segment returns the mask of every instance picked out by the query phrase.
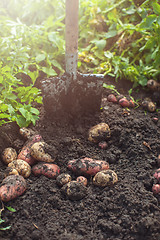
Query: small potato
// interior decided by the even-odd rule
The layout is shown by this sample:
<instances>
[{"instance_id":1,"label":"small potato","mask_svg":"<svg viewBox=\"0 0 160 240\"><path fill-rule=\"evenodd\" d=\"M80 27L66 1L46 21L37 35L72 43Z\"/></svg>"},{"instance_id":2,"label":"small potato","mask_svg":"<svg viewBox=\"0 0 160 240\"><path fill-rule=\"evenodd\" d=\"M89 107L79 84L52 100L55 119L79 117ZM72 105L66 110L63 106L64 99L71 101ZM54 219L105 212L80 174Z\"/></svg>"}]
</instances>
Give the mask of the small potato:
<instances>
[{"instance_id":1,"label":"small potato","mask_svg":"<svg viewBox=\"0 0 160 240\"><path fill-rule=\"evenodd\" d=\"M31 155L31 148L33 144L37 142L42 141L42 137L39 135L35 135L31 137L30 137L28 141L27 141L18 155L18 157L16 158L21 159L25 161L32 166L33 165L37 162L36 161Z\"/></svg>"},{"instance_id":2,"label":"small potato","mask_svg":"<svg viewBox=\"0 0 160 240\"><path fill-rule=\"evenodd\" d=\"M36 165L32 167L32 171L35 176L38 176L43 175L49 178L55 179L60 172L60 170L59 166L55 165L57 164L45 163L40 163L36 164Z\"/></svg>"},{"instance_id":3,"label":"small potato","mask_svg":"<svg viewBox=\"0 0 160 240\"><path fill-rule=\"evenodd\" d=\"M110 170L104 170L99 172L94 176L93 180L93 184L97 186L103 187L115 184L118 180L117 174L114 171Z\"/></svg>"},{"instance_id":4,"label":"small potato","mask_svg":"<svg viewBox=\"0 0 160 240\"><path fill-rule=\"evenodd\" d=\"M34 134L35 136L35 132L31 129L24 127L22 129L21 127L19 131L21 135L22 136L26 139L30 139Z\"/></svg>"},{"instance_id":5,"label":"small potato","mask_svg":"<svg viewBox=\"0 0 160 240\"><path fill-rule=\"evenodd\" d=\"M150 79L149 81L148 79L147 86L148 88L153 91L160 91L160 84L156 81L152 79Z\"/></svg>"},{"instance_id":6,"label":"small potato","mask_svg":"<svg viewBox=\"0 0 160 240\"><path fill-rule=\"evenodd\" d=\"M7 177L2 181L2 183L0 189L0 197L1 201L7 202L11 200L16 198L21 195L26 191L26 182L24 178L22 176L18 175L11 175Z\"/></svg>"},{"instance_id":7,"label":"small potato","mask_svg":"<svg viewBox=\"0 0 160 240\"><path fill-rule=\"evenodd\" d=\"M154 184L152 188L152 192L155 194L160 194L160 184Z\"/></svg>"},{"instance_id":8,"label":"small potato","mask_svg":"<svg viewBox=\"0 0 160 240\"><path fill-rule=\"evenodd\" d=\"M150 98L145 98L142 102L142 107L146 110L150 112L155 112L156 110L156 106L152 101Z\"/></svg>"},{"instance_id":9,"label":"small potato","mask_svg":"<svg viewBox=\"0 0 160 240\"><path fill-rule=\"evenodd\" d=\"M70 182L69 182L62 187L61 190L70 200L80 200L84 198L87 194L87 187L80 183L76 181L72 181Z\"/></svg>"},{"instance_id":10,"label":"small potato","mask_svg":"<svg viewBox=\"0 0 160 240\"><path fill-rule=\"evenodd\" d=\"M130 103L126 98L122 98L119 100L119 104L123 107L130 107Z\"/></svg>"},{"instance_id":11,"label":"small potato","mask_svg":"<svg viewBox=\"0 0 160 240\"><path fill-rule=\"evenodd\" d=\"M76 180L77 182L81 183L85 186L87 186L87 182L89 182L86 180L88 179L83 176L78 176Z\"/></svg>"},{"instance_id":12,"label":"small potato","mask_svg":"<svg viewBox=\"0 0 160 240\"><path fill-rule=\"evenodd\" d=\"M156 178L160 184L160 168L156 170L153 176L155 177L153 178Z\"/></svg>"},{"instance_id":13,"label":"small potato","mask_svg":"<svg viewBox=\"0 0 160 240\"><path fill-rule=\"evenodd\" d=\"M108 101L113 103L117 103L118 102L116 96L113 94L109 94L107 98Z\"/></svg>"},{"instance_id":14,"label":"small potato","mask_svg":"<svg viewBox=\"0 0 160 240\"><path fill-rule=\"evenodd\" d=\"M44 142L38 142L34 144L33 144L31 148L31 156L35 158L38 161L46 162L49 163L54 162L57 154L57 151L53 145L52 147L52 151L54 151L54 158L52 158L52 156L45 152L48 150L50 151L51 150L51 146L50 146Z\"/></svg>"},{"instance_id":15,"label":"small potato","mask_svg":"<svg viewBox=\"0 0 160 240\"><path fill-rule=\"evenodd\" d=\"M18 159L16 160L15 160L8 164L8 167L10 167L17 170L19 174L23 176L25 178L29 177L31 173L31 168L29 164L23 160L19 159Z\"/></svg>"},{"instance_id":16,"label":"small potato","mask_svg":"<svg viewBox=\"0 0 160 240\"><path fill-rule=\"evenodd\" d=\"M109 168L109 164L105 161L99 160L95 160L85 157L87 158L72 160L68 162L68 168L77 174L82 174L86 175L93 176L98 172Z\"/></svg>"},{"instance_id":17,"label":"small potato","mask_svg":"<svg viewBox=\"0 0 160 240\"><path fill-rule=\"evenodd\" d=\"M89 136L88 139L90 142L97 143L99 142L107 139L110 138L111 134L110 129L108 125L109 124L104 123L100 123L96 125L91 128L90 128L89 132Z\"/></svg>"},{"instance_id":18,"label":"small potato","mask_svg":"<svg viewBox=\"0 0 160 240\"><path fill-rule=\"evenodd\" d=\"M7 147L9 148L5 148L2 154L2 159L5 164L7 164L17 159L17 154L16 150L11 147Z\"/></svg>"},{"instance_id":19,"label":"small potato","mask_svg":"<svg viewBox=\"0 0 160 240\"><path fill-rule=\"evenodd\" d=\"M62 187L63 185L71 181L72 180L70 175L66 173L63 173L59 175L56 180L58 185Z\"/></svg>"}]
</instances>

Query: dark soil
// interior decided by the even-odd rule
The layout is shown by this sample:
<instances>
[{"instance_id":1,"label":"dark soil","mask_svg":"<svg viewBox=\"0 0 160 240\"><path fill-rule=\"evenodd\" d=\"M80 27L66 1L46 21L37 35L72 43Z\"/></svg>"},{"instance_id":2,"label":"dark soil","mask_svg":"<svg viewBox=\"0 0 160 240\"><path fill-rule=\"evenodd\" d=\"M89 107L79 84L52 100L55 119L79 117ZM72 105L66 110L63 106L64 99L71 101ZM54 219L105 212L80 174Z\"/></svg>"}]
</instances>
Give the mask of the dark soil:
<instances>
[{"instance_id":1,"label":"dark soil","mask_svg":"<svg viewBox=\"0 0 160 240\"><path fill-rule=\"evenodd\" d=\"M61 192L61 188L56 184L56 180L50 179L44 176L36 177L32 174L26 181L28 186L27 191L21 196L5 204L16 209L15 214L5 209L2 213L2 219L6 220L2 225L3 227L10 225L12 229L0 232L0 239L7 240L79 240L87 239L88 240L153 240L160 240L160 209L159 205L160 201L158 196L154 196L152 192L152 186L154 182L153 175L154 171L158 168L156 160L160 151L160 119L156 124L153 120L153 117L159 117L158 112L152 113L145 112L141 107L134 109L130 109L129 115L124 114L124 110L120 105L107 102L106 109L96 114L73 119L64 114L59 118L44 112L42 108L41 117L33 129L38 131L46 142L55 146L58 150L58 155L55 163L60 166L62 172L70 173L74 181L77 177L67 169L67 164L69 160L85 157L108 161L110 165L110 169L114 170L118 176L118 183L111 187L100 188L92 185L92 178L88 178L88 194L81 200L74 201L70 200ZM0 150L10 146L15 148L18 152L24 144L24 140L19 133L19 129L16 124L8 124L1 127L0 144ZM111 137L108 141L108 146L106 150L102 150L95 144L91 143L87 140L89 128L101 122L105 122L110 126L111 132ZM117 84L117 89L125 95L130 87L126 82ZM137 99L141 99L151 94L147 91L141 91L132 95ZM1 161L0 165L2 173L6 167ZM144 142L148 143L151 149L144 145ZM105 94L110 93L107 89Z\"/></svg>"}]
</instances>

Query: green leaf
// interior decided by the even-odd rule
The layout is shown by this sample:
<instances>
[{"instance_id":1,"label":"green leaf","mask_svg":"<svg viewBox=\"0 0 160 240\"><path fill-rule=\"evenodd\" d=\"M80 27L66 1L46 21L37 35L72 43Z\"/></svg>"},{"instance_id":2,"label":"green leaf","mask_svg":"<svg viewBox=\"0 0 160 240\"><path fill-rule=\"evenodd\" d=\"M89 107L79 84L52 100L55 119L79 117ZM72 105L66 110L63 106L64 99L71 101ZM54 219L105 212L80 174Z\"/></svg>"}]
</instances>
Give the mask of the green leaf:
<instances>
[{"instance_id":1,"label":"green leaf","mask_svg":"<svg viewBox=\"0 0 160 240\"><path fill-rule=\"evenodd\" d=\"M35 59L37 61L35 62L40 62L44 60L45 60L46 57L45 54L38 54Z\"/></svg>"},{"instance_id":2,"label":"green leaf","mask_svg":"<svg viewBox=\"0 0 160 240\"><path fill-rule=\"evenodd\" d=\"M153 1L152 6L155 14L156 14L160 15L160 5L158 3L154 2Z\"/></svg>"},{"instance_id":3,"label":"green leaf","mask_svg":"<svg viewBox=\"0 0 160 240\"><path fill-rule=\"evenodd\" d=\"M96 46L99 50L103 50L105 48L106 44L106 40L104 39L100 39L102 40L94 40L92 41Z\"/></svg>"},{"instance_id":4,"label":"green leaf","mask_svg":"<svg viewBox=\"0 0 160 240\"><path fill-rule=\"evenodd\" d=\"M57 74L55 70L50 67L51 68L44 67L43 66L41 70L49 76L56 76Z\"/></svg>"},{"instance_id":5,"label":"green leaf","mask_svg":"<svg viewBox=\"0 0 160 240\"><path fill-rule=\"evenodd\" d=\"M38 109L34 108L32 108L31 107L30 112L36 115L40 115L38 114L40 113Z\"/></svg>"},{"instance_id":6,"label":"green leaf","mask_svg":"<svg viewBox=\"0 0 160 240\"><path fill-rule=\"evenodd\" d=\"M105 34L105 37L106 39L111 38L117 35L117 31L115 30L111 30Z\"/></svg>"},{"instance_id":7,"label":"green leaf","mask_svg":"<svg viewBox=\"0 0 160 240\"><path fill-rule=\"evenodd\" d=\"M5 206L5 208L9 209L8 210L12 212L16 212L17 211L13 208L9 206Z\"/></svg>"},{"instance_id":8,"label":"green leaf","mask_svg":"<svg viewBox=\"0 0 160 240\"><path fill-rule=\"evenodd\" d=\"M5 231L10 229L11 227L12 226L8 226L6 227L0 228L1 231Z\"/></svg>"}]
</instances>

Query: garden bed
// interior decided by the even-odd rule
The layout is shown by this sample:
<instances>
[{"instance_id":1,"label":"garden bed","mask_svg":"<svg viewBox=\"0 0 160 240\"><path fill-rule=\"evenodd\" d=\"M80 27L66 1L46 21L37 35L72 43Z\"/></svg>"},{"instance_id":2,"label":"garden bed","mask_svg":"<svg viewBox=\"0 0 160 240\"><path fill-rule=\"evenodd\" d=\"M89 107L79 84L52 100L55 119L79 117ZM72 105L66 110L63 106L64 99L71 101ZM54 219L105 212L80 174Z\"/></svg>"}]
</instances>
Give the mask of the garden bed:
<instances>
[{"instance_id":1,"label":"garden bed","mask_svg":"<svg viewBox=\"0 0 160 240\"><path fill-rule=\"evenodd\" d=\"M62 194L60 187L58 187L55 180L46 178L45 176L36 177L32 174L27 180L27 191L21 196L7 203L6 205L16 209L15 214L6 210L2 212L2 217L5 221L4 226L12 225L10 230L2 231L0 233L1 240L57 240L81 240L85 239L90 240L111 240L115 239L132 240L156 240L160 239L160 209L159 207L160 199L152 193L152 186L154 182L153 173L158 168L156 160L160 152L160 122L155 123L152 118L159 117L158 112L150 113L141 108L130 109L129 114L124 114L124 110L120 105L107 102L107 107L95 115L82 116L81 118L74 118L64 114L58 118L45 113L43 107L41 110L41 116L35 127L31 127L38 131L46 142L55 146L58 150L58 155L55 163L60 166L62 172L66 172L72 175L72 179L77 179L75 175L67 169L67 164L69 160L85 157L107 161L110 165L110 169L114 170L118 176L118 183L111 187L100 188L92 184L92 178L88 178L88 194L82 200L72 201ZM19 133L19 129L16 124L8 124L1 127L0 148L1 152L6 147L10 146L14 147L18 151L22 148L24 141ZM108 145L107 149L101 149L95 144L88 142L88 129L101 122L106 122L109 126L111 130L111 138L107 141ZM130 87L126 82L121 82L116 86L119 92L126 95ZM142 99L151 93L140 91L132 95L137 99ZM5 169L4 163L0 162L1 172ZM144 142L149 143L150 149L144 143ZM105 95L110 91L105 90Z\"/></svg>"}]
</instances>

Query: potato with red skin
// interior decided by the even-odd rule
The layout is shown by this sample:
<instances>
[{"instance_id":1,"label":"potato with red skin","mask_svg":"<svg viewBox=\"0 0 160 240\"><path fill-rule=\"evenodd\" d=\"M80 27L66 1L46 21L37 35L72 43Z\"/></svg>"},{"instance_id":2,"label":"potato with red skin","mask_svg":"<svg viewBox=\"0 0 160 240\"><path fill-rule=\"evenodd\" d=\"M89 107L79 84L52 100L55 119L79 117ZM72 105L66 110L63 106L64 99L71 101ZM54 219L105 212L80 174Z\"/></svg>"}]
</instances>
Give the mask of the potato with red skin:
<instances>
[{"instance_id":1,"label":"potato with red skin","mask_svg":"<svg viewBox=\"0 0 160 240\"><path fill-rule=\"evenodd\" d=\"M11 162L12 162L12 161L17 159L17 153L15 149L11 147L8 147L7 149L6 147L2 153L2 159L5 164L7 164Z\"/></svg>"},{"instance_id":2,"label":"potato with red skin","mask_svg":"<svg viewBox=\"0 0 160 240\"><path fill-rule=\"evenodd\" d=\"M153 178L156 178L160 184L160 168L156 170L153 176L155 177Z\"/></svg>"},{"instance_id":3,"label":"potato with red skin","mask_svg":"<svg viewBox=\"0 0 160 240\"><path fill-rule=\"evenodd\" d=\"M21 176L19 175L11 175L7 177L2 181L2 183L0 189L0 197L1 201L7 202L11 200L16 198L21 195L25 192L27 187L25 179Z\"/></svg>"},{"instance_id":4,"label":"potato with red skin","mask_svg":"<svg viewBox=\"0 0 160 240\"><path fill-rule=\"evenodd\" d=\"M50 163L40 163L36 164L36 165L32 167L32 171L35 176L38 176L43 175L49 178L55 179L60 173L60 169L58 165Z\"/></svg>"},{"instance_id":5,"label":"potato with red skin","mask_svg":"<svg viewBox=\"0 0 160 240\"><path fill-rule=\"evenodd\" d=\"M131 98L129 101L129 106L130 108L134 108L135 106L135 104Z\"/></svg>"},{"instance_id":6,"label":"potato with red skin","mask_svg":"<svg viewBox=\"0 0 160 240\"><path fill-rule=\"evenodd\" d=\"M160 194L160 184L154 184L152 188L152 192L155 194Z\"/></svg>"},{"instance_id":7,"label":"potato with red skin","mask_svg":"<svg viewBox=\"0 0 160 240\"><path fill-rule=\"evenodd\" d=\"M77 182L81 183L85 186L87 186L87 182L89 182L86 180L88 179L83 176L78 176L76 179Z\"/></svg>"},{"instance_id":8,"label":"potato with red skin","mask_svg":"<svg viewBox=\"0 0 160 240\"><path fill-rule=\"evenodd\" d=\"M123 107L130 107L130 103L129 102L126 98L123 98L119 100L119 104Z\"/></svg>"},{"instance_id":9,"label":"potato with red skin","mask_svg":"<svg viewBox=\"0 0 160 240\"><path fill-rule=\"evenodd\" d=\"M109 94L107 98L108 101L113 103L117 103L118 102L116 96L113 94Z\"/></svg>"},{"instance_id":10,"label":"potato with red skin","mask_svg":"<svg viewBox=\"0 0 160 240\"><path fill-rule=\"evenodd\" d=\"M37 162L36 161L31 155L31 148L33 144L42 140L42 137L39 135L35 135L31 137L26 143L23 147L19 154L18 153L18 157L16 158L21 159L25 161L30 165L32 166L33 165Z\"/></svg>"},{"instance_id":11,"label":"potato with red skin","mask_svg":"<svg viewBox=\"0 0 160 240\"><path fill-rule=\"evenodd\" d=\"M98 172L102 170L106 170L109 169L109 165L106 161L100 160L95 160L85 157L87 158L72 160L68 162L68 168L77 174L79 174L93 176Z\"/></svg>"}]
</instances>

